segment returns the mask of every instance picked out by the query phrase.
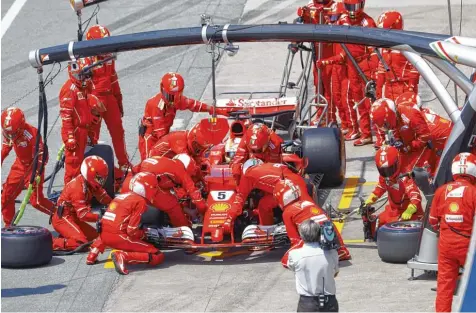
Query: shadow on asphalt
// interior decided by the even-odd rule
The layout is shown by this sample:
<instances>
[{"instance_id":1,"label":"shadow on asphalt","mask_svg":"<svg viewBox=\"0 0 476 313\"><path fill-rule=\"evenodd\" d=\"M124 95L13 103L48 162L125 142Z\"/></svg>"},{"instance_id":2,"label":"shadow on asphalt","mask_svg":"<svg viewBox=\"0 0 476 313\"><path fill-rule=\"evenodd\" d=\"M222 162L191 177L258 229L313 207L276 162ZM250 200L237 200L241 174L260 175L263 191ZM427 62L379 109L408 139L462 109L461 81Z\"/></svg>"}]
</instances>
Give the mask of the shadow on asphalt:
<instances>
[{"instance_id":1,"label":"shadow on asphalt","mask_svg":"<svg viewBox=\"0 0 476 313\"><path fill-rule=\"evenodd\" d=\"M47 285L34 288L17 288L5 289L1 289L1 297L4 298L18 297L25 296L51 293L56 290L62 289L66 287L66 285L60 284L55 284L51 285Z\"/></svg>"}]
</instances>

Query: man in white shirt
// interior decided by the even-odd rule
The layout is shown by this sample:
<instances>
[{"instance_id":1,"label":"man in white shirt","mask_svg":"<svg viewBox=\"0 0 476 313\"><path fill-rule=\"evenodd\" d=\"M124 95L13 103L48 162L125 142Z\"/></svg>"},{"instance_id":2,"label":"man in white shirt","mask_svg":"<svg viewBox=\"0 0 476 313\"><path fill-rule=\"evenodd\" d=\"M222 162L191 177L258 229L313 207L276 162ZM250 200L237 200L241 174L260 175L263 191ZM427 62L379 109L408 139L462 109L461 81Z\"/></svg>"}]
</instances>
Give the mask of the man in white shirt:
<instances>
[{"instance_id":1,"label":"man in white shirt","mask_svg":"<svg viewBox=\"0 0 476 313\"><path fill-rule=\"evenodd\" d=\"M297 312L338 312L338 303L335 295L336 291L335 278L339 271L337 250L323 250L319 244L320 232L320 225L310 218L299 225L299 233L302 239L301 242L291 247L282 259L283 266L291 270L295 273L296 281L296 289L300 297L297 308Z\"/></svg>"}]
</instances>

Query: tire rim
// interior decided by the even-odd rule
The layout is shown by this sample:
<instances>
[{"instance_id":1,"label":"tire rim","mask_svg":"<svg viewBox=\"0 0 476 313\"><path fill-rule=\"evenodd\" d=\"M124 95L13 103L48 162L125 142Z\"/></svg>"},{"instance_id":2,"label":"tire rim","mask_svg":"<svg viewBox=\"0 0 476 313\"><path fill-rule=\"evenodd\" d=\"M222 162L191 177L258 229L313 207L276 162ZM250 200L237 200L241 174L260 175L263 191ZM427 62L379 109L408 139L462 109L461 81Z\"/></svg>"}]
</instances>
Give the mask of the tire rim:
<instances>
[{"instance_id":1,"label":"tire rim","mask_svg":"<svg viewBox=\"0 0 476 313\"><path fill-rule=\"evenodd\" d=\"M422 223L419 221L410 221L408 222L396 222L391 224L391 227L394 228L402 229L411 228L420 228L422 227Z\"/></svg>"},{"instance_id":2,"label":"tire rim","mask_svg":"<svg viewBox=\"0 0 476 313\"><path fill-rule=\"evenodd\" d=\"M2 229L2 233L20 234L24 234L35 233L45 232L46 231L42 228L40 228L32 226L22 226L18 227L9 227Z\"/></svg>"}]
</instances>

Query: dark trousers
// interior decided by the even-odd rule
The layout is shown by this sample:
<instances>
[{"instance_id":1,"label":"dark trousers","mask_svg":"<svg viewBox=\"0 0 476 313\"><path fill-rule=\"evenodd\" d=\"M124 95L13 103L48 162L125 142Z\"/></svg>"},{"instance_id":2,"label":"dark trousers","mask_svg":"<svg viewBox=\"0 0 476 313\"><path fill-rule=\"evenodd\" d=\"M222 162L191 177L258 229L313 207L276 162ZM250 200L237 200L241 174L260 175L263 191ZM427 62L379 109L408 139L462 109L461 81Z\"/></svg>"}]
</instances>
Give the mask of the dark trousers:
<instances>
[{"instance_id":1,"label":"dark trousers","mask_svg":"<svg viewBox=\"0 0 476 313\"><path fill-rule=\"evenodd\" d=\"M335 295L331 295L325 296L325 301L323 309L319 307L319 300L317 296L313 297L309 296L304 296L300 295L300 298L298 303L297 312L338 312L339 310L338 303Z\"/></svg>"}]
</instances>

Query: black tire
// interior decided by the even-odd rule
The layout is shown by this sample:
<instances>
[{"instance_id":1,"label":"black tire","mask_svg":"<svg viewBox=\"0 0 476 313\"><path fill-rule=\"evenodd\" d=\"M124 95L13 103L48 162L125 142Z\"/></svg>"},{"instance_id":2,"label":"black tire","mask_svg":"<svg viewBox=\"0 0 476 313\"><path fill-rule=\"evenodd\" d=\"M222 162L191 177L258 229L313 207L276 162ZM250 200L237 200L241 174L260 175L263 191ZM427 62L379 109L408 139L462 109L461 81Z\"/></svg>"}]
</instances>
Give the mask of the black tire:
<instances>
[{"instance_id":1,"label":"black tire","mask_svg":"<svg viewBox=\"0 0 476 313\"><path fill-rule=\"evenodd\" d=\"M111 198L114 198L114 156L113 149L109 145L101 144L97 144L87 148L85 154L85 158L89 156L98 156L104 159L108 166L109 174L105 184L104 188L107 192ZM95 201L93 205L98 205Z\"/></svg>"},{"instance_id":2,"label":"black tire","mask_svg":"<svg viewBox=\"0 0 476 313\"><path fill-rule=\"evenodd\" d=\"M145 226L152 226L159 227L168 226L169 224L169 219L167 214L152 206L148 206L148 207L147 211L142 214L141 219L141 224Z\"/></svg>"},{"instance_id":3,"label":"black tire","mask_svg":"<svg viewBox=\"0 0 476 313\"><path fill-rule=\"evenodd\" d=\"M52 235L48 229L36 226L13 226L15 227L2 228L1 231L1 267L14 268L23 268L34 267L48 264L52 259L53 254L52 245Z\"/></svg>"},{"instance_id":4,"label":"black tire","mask_svg":"<svg viewBox=\"0 0 476 313\"><path fill-rule=\"evenodd\" d=\"M377 238L377 244L379 257L385 262L394 263L405 263L409 260L414 257L418 249L419 241L422 225L422 221L400 221L386 224L378 229Z\"/></svg>"},{"instance_id":5,"label":"black tire","mask_svg":"<svg viewBox=\"0 0 476 313\"><path fill-rule=\"evenodd\" d=\"M325 187L333 187L340 186L343 182L345 178L346 166L346 159L345 146L342 133L339 128L311 128L305 130L301 138L302 146L302 155L308 159L308 165L306 169L306 173L311 174L324 174L323 179L320 186Z\"/></svg>"}]
</instances>

